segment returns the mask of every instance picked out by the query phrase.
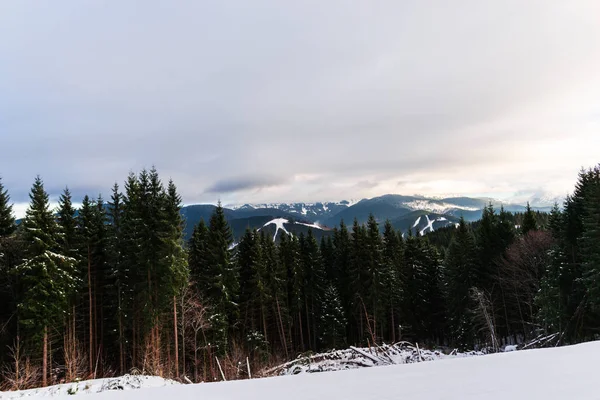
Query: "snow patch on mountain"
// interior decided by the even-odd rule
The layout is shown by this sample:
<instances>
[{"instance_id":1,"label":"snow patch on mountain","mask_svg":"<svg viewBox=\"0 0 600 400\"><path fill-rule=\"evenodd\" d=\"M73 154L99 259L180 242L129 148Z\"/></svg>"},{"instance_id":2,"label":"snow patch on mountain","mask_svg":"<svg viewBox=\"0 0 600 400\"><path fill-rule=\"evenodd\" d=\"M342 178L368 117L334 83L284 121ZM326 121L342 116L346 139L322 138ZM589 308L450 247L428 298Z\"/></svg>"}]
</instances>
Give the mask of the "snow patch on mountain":
<instances>
[{"instance_id":1,"label":"snow patch on mountain","mask_svg":"<svg viewBox=\"0 0 600 400\"><path fill-rule=\"evenodd\" d=\"M412 210L421 210L436 213L442 214L447 212L452 209L459 209L467 211L475 211L478 209L474 207L461 206L449 203L442 202L438 201L433 201L426 199L420 199L407 202L403 202L402 205Z\"/></svg>"},{"instance_id":2,"label":"snow patch on mountain","mask_svg":"<svg viewBox=\"0 0 600 400\"><path fill-rule=\"evenodd\" d=\"M431 219L430 220L429 215L425 215L426 221L427 219L427 224L420 232L421 235L424 235L425 231L429 229L429 232L433 232L434 230L433 223L437 221L436 219Z\"/></svg>"},{"instance_id":3,"label":"snow patch on mountain","mask_svg":"<svg viewBox=\"0 0 600 400\"><path fill-rule=\"evenodd\" d=\"M295 224L300 225L306 226L311 228L320 229L318 230L323 230L323 228L317 224L311 224L299 222L295 222Z\"/></svg>"},{"instance_id":4,"label":"snow patch on mountain","mask_svg":"<svg viewBox=\"0 0 600 400\"><path fill-rule=\"evenodd\" d=\"M421 218L421 216L419 216L413 225L413 228L417 227L420 222Z\"/></svg>"},{"instance_id":5,"label":"snow patch on mountain","mask_svg":"<svg viewBox=\"0 0 600 400\"><path fill-rule=\"evenodd\" d=\"M273 224L276 226L276 230L273 239L275 242L278 232L280 229L289 235L289 233L286 229L284 225L285 224L290 222L287 219L283 218L277 218L270 221L263 225L263 227Z\"/></svg>"}]
</instances>

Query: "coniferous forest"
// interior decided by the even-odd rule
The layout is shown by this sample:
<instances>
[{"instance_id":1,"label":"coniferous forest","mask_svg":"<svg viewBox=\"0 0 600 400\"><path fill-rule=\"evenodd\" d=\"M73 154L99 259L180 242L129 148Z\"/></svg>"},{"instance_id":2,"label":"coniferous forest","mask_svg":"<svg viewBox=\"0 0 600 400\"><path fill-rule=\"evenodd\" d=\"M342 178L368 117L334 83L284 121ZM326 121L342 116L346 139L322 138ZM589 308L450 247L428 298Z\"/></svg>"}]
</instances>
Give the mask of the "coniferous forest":
<instances>
[{"instance_id":1,"label":"coniferous forest","mask_svg":"<svg viewBox=\"0 0 600 400\"><path fill-rule=\"evenodd\" d=\"M10 195L0 183L0 386L15 389L95 377L120 375L136 371L198 382L246 377L239 365L248 361L255 370L289 360L300 354L356 345L365 346L409 340L425 347L496 350L508 343L573 343L597 338L600 333L600 165L580 172L573 193L544 217L528 209L515 225L515 215L488 205L480 221L471 224L461 220L457 227L442 229L422 237L415 234L400 235L390 223L370 217L365 225L350 221L334 228L333 234L318 241L311 231L297 236L284 235L277 242L263 232L249 229L237 244L220 205L210 219L195 226L190 241L184 241L181 198L173 181L164 183L155 169L128 176L122 188L115 183L109 198L77 198L78 210L67 188L61 196L58 209L52 209L41 178L36 178L30 191L30 204L24 219L17 224L13 216Z\"/></svg>"}]
</instances>

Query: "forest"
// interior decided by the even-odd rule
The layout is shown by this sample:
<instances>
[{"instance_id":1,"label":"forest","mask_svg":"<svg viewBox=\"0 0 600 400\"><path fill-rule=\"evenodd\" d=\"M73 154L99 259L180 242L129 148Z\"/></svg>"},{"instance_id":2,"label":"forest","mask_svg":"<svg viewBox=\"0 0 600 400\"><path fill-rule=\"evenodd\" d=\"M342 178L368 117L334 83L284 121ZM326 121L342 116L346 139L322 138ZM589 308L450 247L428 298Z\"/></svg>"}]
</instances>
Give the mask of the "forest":
<instances>
[{"instance_id":1,"label":"forest","mask_svg":"<svg viewBox=\"0 0 600 400\"><path fill-rule=\"evenodd\" d=\"M22 222L15 221L10 196L0 180L0 389L20 389L90 378L120 375L136 371L194 382L246 378L246 362L256 371L304 354L355 345L366 346L407 341L431 348L499 350L503 345L536 341L561 345L595 339L600 332L600 165L580 172L572 193L547 216L529 210L519 217L489 205L477 223L466 222L422 236L415 234L400 235L388 221L377 221L372 215L364 226L356 221L334 227L333 234L318 241L309 229L307 235L284 235L277 242L260 230L248 230L236 244L220 204L210 219L195 226L190 241L184 241L181 198L173 181L162 182L155 168L128 175L122 189L115 183L109 199L84 197L78 210L68 189L61 195L58 209L52 209L41 177L36 178L31 189L29 207Z\"/></svg>"}]
</instances>

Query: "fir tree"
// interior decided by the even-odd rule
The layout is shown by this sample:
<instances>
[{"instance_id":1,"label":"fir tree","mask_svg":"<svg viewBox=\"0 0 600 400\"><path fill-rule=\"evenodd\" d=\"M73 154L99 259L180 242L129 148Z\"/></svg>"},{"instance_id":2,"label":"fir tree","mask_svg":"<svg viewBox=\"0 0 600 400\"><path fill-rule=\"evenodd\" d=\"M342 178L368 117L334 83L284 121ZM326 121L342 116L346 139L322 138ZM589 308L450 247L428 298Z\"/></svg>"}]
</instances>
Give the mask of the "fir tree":
<instances>
[{"instance_id":1,"label":"fir tree","mask_svg":"<svg viewBox=\"0 0 600 400\"><path fill-rule=\"evenodd\" d=\"M346 322L338 291L333 285L328 285L323 294L323 299L319 315L320 323L320 342L325 349L333 349L345 346L345 338Z\"/></svg>"},{"instance_id":2,"label":"fir tree","mask_svg":"<svg viewBox=\"0 0 600 400\"><path fill-rule=\"evenodd\" d=\"M473 307L470 294L470 289L476 286L477 270L477 251L475 245L474 236L466 224L464 218L461 217L459 225L448 249L444 265L447 289L447 302L451 328L453 336L460 347L466 348L472 344L473 334L471 316L471 311Z\"/></svg>"},{"instance_id":3,"label":"fir tree","mask_svg":"<svg viewBox=\"0 0 600 400\"><path fill-rule=\"evenodd\" d=\"M208 229L203 219L202 218L194 228L192 235L188 242L188 262L190 273L190 278L199 294L203 297L208 297L212 285L211 281L214 277L209 276L206 272L210 272L208 262L207 248L208 244Z\"/></svg>"},{"instance_id":4,"label":"fir tree","mask_svg":"<svg viewBox=\"0 0 600 400\"><path fill-rule=\"evenodd\" d=\"M43 350L43 384L46 384L48 348L49 344L48 331L50 327L63 325L65 315L68 310L68 302L77 286L77 280L74 273L74 260L60 253L60 247L58 243L58 227L50 209L48 195L45 191L41 178L37 176L30 194L31 201L24 220L22 232L26 246L26 257L23 263L16 268L23 289L18 306L19 318L20 323L33 341L38 343L43 338L41 349Z\"/></svg>"},{"instance_id":5,"label":"fir tree","mask_svg":"<svg viewBox=\"0 0 600 400\"><path fill-rule=\"evenodd\" d=\"M207 265L211 270L211 284L207 296L216 312L213 316L212 326L215 333L215 342L221 354L225 354L228 340L228 327L233 325L237 317L238 311L236 301L238 294L238 271L231 259L231 248L233 241L231 230L226 220L223 207L219 203L210 220L207 244Z\"/></svg>"},{"instance_id":6,"label":"fir tree","mask_svg":"<svg viewBox=\"0 0 600 400\"><path fill-rule=\"evenodd\" d=\"M71 194L68 188L65 189L59 200L59 208L57 214L57 220L59 228L59 245L63 254L70 256L78 260L79 256L78 250L79 244L78 226L75 207L73 207Z\"/></svg>"},{"instance_id":7,"label":"fir tree","mask_svg":"<svg viewBox=\"0 0 600 400\"><path fill-rule=\"evenodd\" d=\"M399 320L399 312L401 308L402 296L402 281L403 247L401 238L394 229L389 220L384 224L383 241L383 251L382 255L383 259L382 270L382 302L387 306L387 316L389 317L390 335L392 342L396 342L396 331Z\"/></svg>"},{"instance_id":8,"label":"fir tree","mask_svg":"<svg viewBox=\"0 0 600 400\"><path fill-rule=\"evenodd\" d=\"M5 190L0 177L0 237L7 236L14 232L16 228L15 221L12 211L12 204L10 204L10 197L7 190Z\"/></svg>"},{"instance_id":9,"label":"fir tree","mask_svg":"<svg viewBox=\"0 0 600 400\"><path fill-rule=\"evenodd\" d=\"M588 300L594 312L600 316L600 166L589 172L589 185L585 193L584 212L582 220L583 230L581 238L581 249L583 277L588 293Z\"/></svg>"},{"instance_id":10,"label":"fir tree","mask_svg":"<svg viewBox=\"0 0 600 400\"><path fill-rule=\"evenodd\" d=\"M535 214L532 210L530 206L529 202L527 202L526 211L524 215L523 220L521 227L521 233L524 235L531 231L534 231L538 229Z\"/></svg>"},{"instance_id":11,"label":"fir tree","mask_svg":"<svg viewBox=\"0 0 600 400\"><path fill-rule=\"evenodd\" d=\"M306 319L306 330L310 347L316 350L319 330L316 317L321 305L323 292L325 288L325 275L318 244L313 234L312 229L309 229L306 238L302 233L299 238L300 246L301 267L303 271L303 286L304 308Z\"/></svg>"}]
</instances>

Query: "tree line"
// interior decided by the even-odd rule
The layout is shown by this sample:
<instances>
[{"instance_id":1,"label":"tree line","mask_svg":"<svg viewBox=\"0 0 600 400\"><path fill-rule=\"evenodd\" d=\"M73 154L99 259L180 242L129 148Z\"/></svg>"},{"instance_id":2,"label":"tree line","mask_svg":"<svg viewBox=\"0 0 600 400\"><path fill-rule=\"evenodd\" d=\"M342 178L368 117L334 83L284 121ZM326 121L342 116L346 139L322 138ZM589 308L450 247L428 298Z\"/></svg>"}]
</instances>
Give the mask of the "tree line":
<instances>
[{"instance_id":1,"label":"tree line","mask_svg":"<svg viewBox=\"0 0 600 400\"><path fill-rule=\"evenodd\" d=\"M398 233L387 220L381 225L372 215L366 223L341 224L318 242L313 234L285 235L277 242L260 230L248 230L236 244L220 204L209 221L199 221L190 240L184 243L181 199L173 182L163 185L155 169L128 176L122 193L115 183L110 200L85 198L77 211L67 190L62 194L57 212L52 211L41 179L37 177L30 194L30 205L23 223L15 225L9 195L0 184L0 303L0 345L8 351L0 352L5 385L16 387L125 373L131 370L197 381L246 376L242 363L258 367L290 359L305 352L406 340L429 346L497 349L507 343L519 343L549 336L564 344L594 338L600 326L600 166L580 173L573 195L568 196L562 208L557 205L546 219L529 209L519 216L487 206L480 221L471 225L461 219L456 228L440 230L425 236Z\"/></svg>"}]
</instances>

